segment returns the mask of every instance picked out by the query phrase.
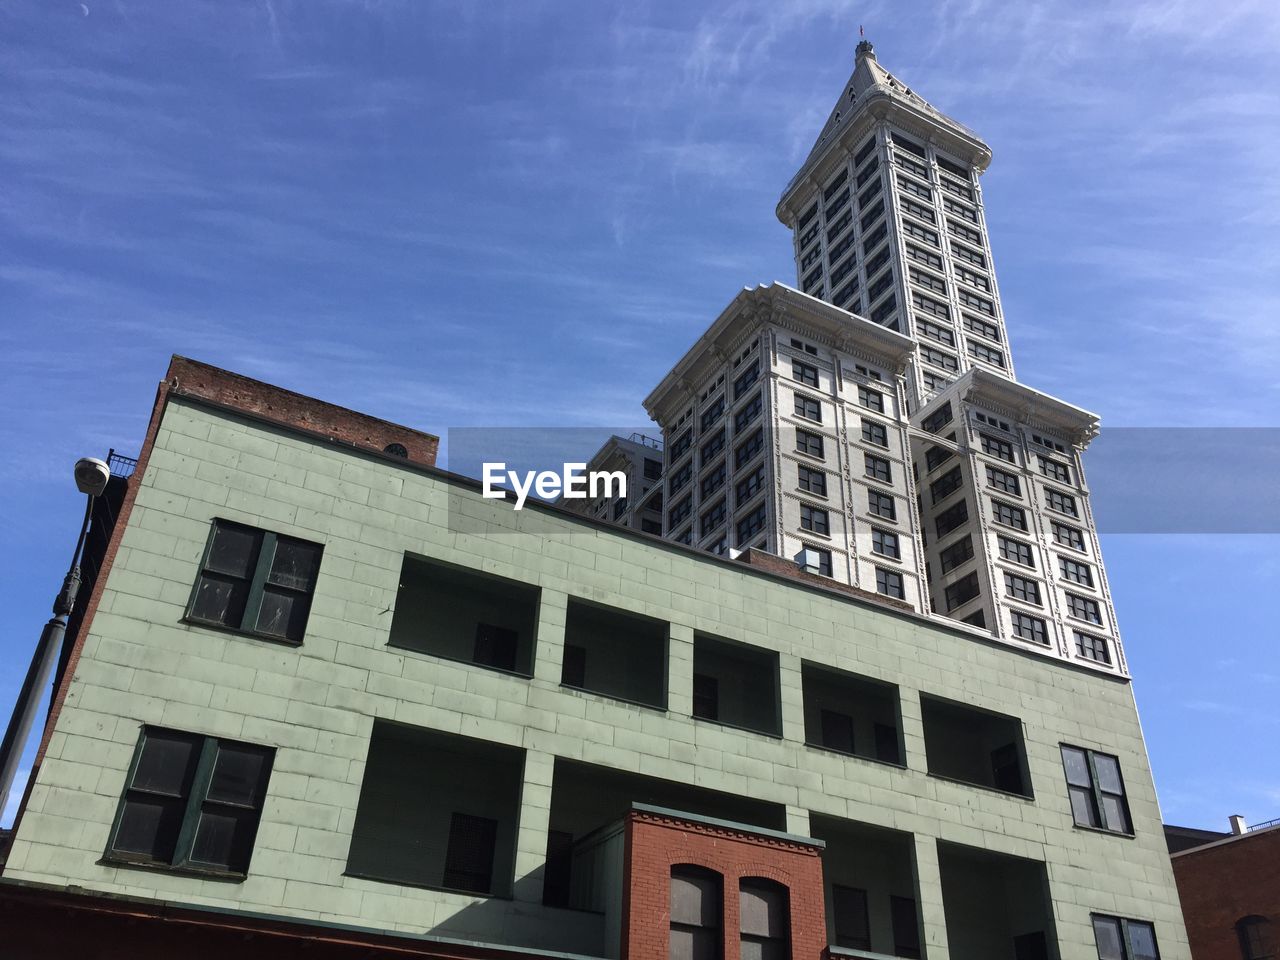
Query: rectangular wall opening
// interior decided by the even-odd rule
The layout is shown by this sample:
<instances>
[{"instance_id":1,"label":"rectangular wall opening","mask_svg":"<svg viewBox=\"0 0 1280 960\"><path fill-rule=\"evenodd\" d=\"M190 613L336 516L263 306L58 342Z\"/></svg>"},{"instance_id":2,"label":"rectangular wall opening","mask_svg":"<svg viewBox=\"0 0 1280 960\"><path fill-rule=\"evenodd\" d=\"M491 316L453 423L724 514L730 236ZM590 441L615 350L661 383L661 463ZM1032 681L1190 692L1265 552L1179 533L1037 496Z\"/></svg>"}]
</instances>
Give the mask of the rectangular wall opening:
<instances>
[{"instance_id":1,"label":"rectangular wall opening","mask_svg":"<svg viewBox=\"0 0 1280 960\"><path fill-rule=\"evenodd\" d=\"M913 838L912 834L811 813L811 835L826 842L823 864L829 944L849 950L910 958L921 958L921 938Z\"/></svg>"},{"instance_id":2,"label":"rectangular wall opening","mask_svg":"<svg viewBox=\"0 0 1280 960\"><path fill-rule=\"evenodd\" d=\"M787 817L784 806L695 786L558 758L555 762L552 791L547 860L544 875L544 904L605 912L614 874L621 881L620 852L608 828L620 821L635 801L702 816L784 831Z\"/></svg>"},{"instance_id":3,"label":"rectangular wall opening","mask_svg":"<svg viewBox=\"0 0 1280 960\"><path fill-rule=\"evenodd\" d=\"M572 598L568 602L561 684L617 699L661 709L666 708L668 626L666 622Z\"/></svg>"},{"instance_id":4,"label":"rectangular wall opening","mask_svg":"<svg viewBox=\"0 0 1280 960\"><path fill-rule=\"evenodd\" d=\"M695 634L693 681L693 716L778 737L781 733L778 653L708 635Z\"/></svg>"},{"instance_id":5,"label":"rectangular wall opening","mask_svg":"<svg viewBox=\"0 0 1280 960\"><path fill-rule=\"evenodd\" d=\"M921 704L928 769L930 774L1030 798L1032 794L1025 756L1021 722L1017 718L983 710L952 701L921 695Z\"/></svg>"},{"instance_id":6,"label":"rectangular wall opening","mask_svg":"<svg viewBox=\"0 0 1280 960\"><path fill-rule=\"evenodd\" d=\"M419 557L405 555L388 643L392 646L531 677L538 611L539 589L531 585Z\"/></svg>"},{"instance_id":7,"label":"rectangular wall opening","mask_svg":"<svg viewBox=\"0 0 1280 960\"><path fill-rule=\"evenodd\" d=\"M1016 960L1055 960L1058 955L1056 935L1052 917L1045 863L939 841L937 846L950 957L954 960L988 960L992 957L1007 957Z\"/></svg>"},{"instance_id":8,"label":"rectangular wall opening","mask_svg":"<svg viewBox=\"0 0 1280 960\"><path fill-rule=\"evenodd\" d=\"M386 882L509 897L513 880L515 839L520 801L524 754L522 750L465 737L380 721L374 724L347 863L347 874Z\"/></svg>"},{"instance_id":9,"label":"rectangular wall opening","mask_svg":"<svg viewBox=\"0 0 1280 960\"><path fill-rule=\"evenodd\" d=\"M903 765L899 692L897 686L805 661L802 666L802 679L806 742L811 745L886 763Z\"/></svg>"}]
</instances>

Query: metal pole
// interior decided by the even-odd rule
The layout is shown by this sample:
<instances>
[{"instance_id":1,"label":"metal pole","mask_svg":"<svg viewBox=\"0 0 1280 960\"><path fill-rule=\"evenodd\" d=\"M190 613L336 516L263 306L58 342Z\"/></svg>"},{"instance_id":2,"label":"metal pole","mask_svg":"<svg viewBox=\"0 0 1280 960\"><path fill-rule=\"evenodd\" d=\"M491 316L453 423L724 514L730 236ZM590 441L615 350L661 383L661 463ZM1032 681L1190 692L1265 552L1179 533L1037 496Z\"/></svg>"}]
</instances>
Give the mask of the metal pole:
<instances>
[{"instance_id":1,"label":"metal pole","mask_svg":"<svg viewBox=\"0 0 1280 960\"><path fill-rule=\"evenodd\" d=\"M65 576L63 585L53 604L53 616L44 627L22 686L0 748L0 812L7 804L9 794L39 707L43 692L47 688L62 645L69 617L74 608L81 579L79 560L90 522L95 497L90 494L70 569Z\"/></svg>"}]
</instances>

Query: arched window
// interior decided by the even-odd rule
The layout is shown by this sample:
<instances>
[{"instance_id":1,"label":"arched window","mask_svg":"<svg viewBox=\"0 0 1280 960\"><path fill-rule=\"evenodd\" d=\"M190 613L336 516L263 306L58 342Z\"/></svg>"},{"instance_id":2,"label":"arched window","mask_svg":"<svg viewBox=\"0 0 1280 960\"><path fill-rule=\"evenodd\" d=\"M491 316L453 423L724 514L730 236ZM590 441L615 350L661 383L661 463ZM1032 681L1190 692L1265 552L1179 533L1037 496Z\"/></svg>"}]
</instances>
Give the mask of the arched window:
<instances>
[{"instance_id":1,"label":"arched window","mask_svg":"<svg viewBox=\"0 0 1280 960\"><path fill-rule=\"evenodd\" d=\"M1235 924L1243 960L1273 960L1276 956L1276 949L1271 922L1265 916L1253 915L1241 919Z\"/></svg>"},{"instance_id":2,"label":"arched window","mask_svg":"<svg viewBox=\"0 0 1280 960\"><path fill-rule=\"evenodd\" d=\"M761 878L744 878L740 884L740 904L741 960L790 960L789 903L789 892L786 887L774 881Z\"/></svg>"},{"instance_id":3,"label":"arched window","mask_svg":"<svg viewBox=\"0 0 1280 960\"><path fill-rule=\"evenodd\" d=\"M671 868L670 897L670 935L669 960L719 960L721 953L721 876L715 872L692 865L678 865Z\"/></svg>"}]
</instances>

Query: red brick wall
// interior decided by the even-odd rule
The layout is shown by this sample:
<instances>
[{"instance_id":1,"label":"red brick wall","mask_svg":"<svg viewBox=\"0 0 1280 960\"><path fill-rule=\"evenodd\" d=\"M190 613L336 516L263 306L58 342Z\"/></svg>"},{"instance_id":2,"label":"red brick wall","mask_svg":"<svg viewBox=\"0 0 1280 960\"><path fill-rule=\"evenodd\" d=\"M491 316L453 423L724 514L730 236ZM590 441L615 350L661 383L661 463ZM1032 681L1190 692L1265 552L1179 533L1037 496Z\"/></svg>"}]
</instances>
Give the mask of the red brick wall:
<instances>
[{"instance_id":1,"label":"red brick wall","mask_svg":"<svg viewBox=\"0 0 1280 960\"><path fill-rule=\"evenodd\" d=\"M250 413L285 426L296 427L360 447L381 452L390 444L398 443L406 447L409 461L434 467L439 440L436 436L408 428L183 357L173 356L165 381L174 395L198 397Z\"/></svg>"},{"instance_id":2,"label":"red brick wall","mask_svg":"<svg viewBox=\"0 0 1280 960\"><path fill-rule=\"evenodd\" d=\"M827 945L821 847L652 813L634 811L628 815L623 918L622 960L667 960L669 948L670 872L675 864L694 864L720 873L724 898L722 908L723 960L739 960L739 880L748 877L764 877L788 887L790 899L791 960L820 960Z\"/></svg>"},{"instance_id":3,"label":"red brick wall","mask_svg":"<svg viewBox=\"0 0 1280 960\"><path fill-rule=\"evenodd\" d=\"M1214 846L1186 852L1172 858L1173 869L1181 902L1193 960L1241 960L1241 950L1235 927L1237 921L1247 916L1262 915L1272 921L1272 950L1280 948L1276 940L1280 935L1280 828L1274 828Z\"/></svg>"}]
</instances>

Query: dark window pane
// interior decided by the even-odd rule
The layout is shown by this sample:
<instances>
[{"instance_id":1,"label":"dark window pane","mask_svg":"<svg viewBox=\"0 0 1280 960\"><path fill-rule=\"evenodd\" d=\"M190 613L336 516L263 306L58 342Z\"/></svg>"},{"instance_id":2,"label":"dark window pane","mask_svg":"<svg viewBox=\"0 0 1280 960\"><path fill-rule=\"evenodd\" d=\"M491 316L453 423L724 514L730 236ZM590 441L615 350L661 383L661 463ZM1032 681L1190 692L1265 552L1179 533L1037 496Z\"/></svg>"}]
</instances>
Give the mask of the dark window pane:
<instances>
[{"instance_id":1,"label":"dark window pane","mask_svg":"<svg viewBox=\"0 0 1280 960\"><path fill-rule=\"evenodd\" d=\"M164 731L149 731L145 733L143 748L131 784L131 789L173 797L183 797L188 793L195 765L199 758L201 738Z\"/></svg>"},{"instance_id":2,"label":"dark window pane","mask_svg":"<svg viewBox=\"0 0 1280 960\"><path fill-rule=\"evenodd\" d=\"M876 723L874 727L876 758L882 761L896 764L901 762L897 729L893 726Z\"/></svg>"},{"instance_id":3,"label":"dark window pane","mask_svg":"<svg viewBox=\"0 0 1280 960\"><path fill-rule=\"evenodd\" d=\"M1021 772L1021 766L1016 745L1008 744L993 751L991 755L993 783L996 788L1007 792L1020 793L1024 791Z\"/></svg>"},{"instance_id":4,"label":"dark window pane","mask_svg":"<svg viewBox=\"0 0 1280 960\"><path fill-rule=\"evenodd\" d=\"M185 800L146 796L128 798L124 805L112 849L116 852L141 855L159 862L168 863L172 861L185 810Z\"/></svg>"},{"instance_id":5,"label":"dark window pane","mask_svg":"<svg viewBox=\"0 0 1280 960\"><path fill-rule=\"evenodd\" d=\"M220 744L207 795L208 800L247 807L260 807L269 770L270 751L240 745Z\"/></svg>"},{"instance_id":6,"label":"dark window pane","mask_svg":"<svg viewBox=\"0 0 1280 960\"><path fill-rule=\"evenodd\" d=\"M744 935L770 939L786 938L788 929L787 914L787 893L784 887L768 882L743 880L740 889L740 930Z\"/></svg>"},{"instance_id":7,"label":"dark window pane","mask_svg":"<svg viewBox=\"0 0 1280 960\"><path fill-rule=\"evenodd\" d=\"M1088 789L1079 787L1068 787L1074 822L1079 825L1094 827L1099 826L1097 813L1094 807L1092 791Z\"/></svg>"},{"instance_id":8,"label":"dark window pane","mask_svg":"<svg viewBox=\"0 0 1280 960\"><path fill-rule=\"evenodd\" d=\"M192 863L243 873L247 871L257 824L258 815L257 811L216 806L202 811L194 838L190 859Z\"/></svg>"},{"instance_id":9,"label":"dark window pane","mask_svg":"<svg viewBox=\"0 0 1280 960\"><path fill-rule=\"evenodd\" d=\"M1094 753L1094 767L1097 774L1099 787L1106 792L1116 794L1123 793L1123 789L1118 762L1115 758L1104 754Z\"/></svg>"},{"instance_id":10,"label":"dark window pane","mask_svg":"<svg viewBox=\"0 0 1280 960\"><path fill-rule=\"evenodd\" d=\"M718 680L712 676L700 674L695 674L693 678L693 716L706 719L718 720Z\"/></svg>"},{"instance_id":11,"label":"dark window pane","mask_svg":"<svg viewBox=\"0 0 1280 960\"><path fill-rule=\"evenodd\" d=\"M497 820L454 812L452 816L443 879L443 886L472 892L489 893L491 888L493 863L496 846Z\"/></svg>"},{"instance_id":12,"label":"dark window pane","mask_svg":"<svg viewBox=\"0 0 1280 960\"><path fill-rule=\"evenodd\" d=\"M1124 953L1119 922L1116 918L1094 916L1093 921L1094 931L1099 960L1124 960Z\"/></svg>"},{"instance_id":13,"label":"dark window pane","mask_svg":"<svg viewBox=\"0 0 1280 960\"><path fill-rule=\"evenodd\" d=\"M871 944L866 891L862 889L833 885L832 890L832 899L836 944L841 947L866 950L871 950Z\"/></svg>"},{"instance_id":14,"label":"dark window pane","mask_svg":"<svg viewBox=\"0 0 1280 960\"><path fill-rule=\"evenodd\" d=\"M228 579L216 574L205 573L200 576L191 610L192 618L237 628L241 625L249 589L249 581Z\"/></svg>"},{"instance_id":15,"label":"dark window pane","mask_svg":"<svg viewBox=\"0 0 1280 960\"><path fill-rule=\"evenodd\" d=\"M672 922L691 926L718 927L720 903L719 883L714 877L706 875L678 873L672 872L670 893Z\"/></svg>"},{"instance_id":16,"label":"dark window pane","mask_svg":"<svg viewBox=\"0 0 1280 960\"><path fill-rule=\"evenodd\" d=\"M1156 946L1154 928L1150 923L1131 920L1126 922L1132 955L1131 960L1158 960L1159 955Z\"/></svg>"},{"instance_id":17,"label":"dark window pane","mask_svg":"<svg viewBox=\"0 0 1280 960\"><path fill-rule=\"evenodd\" d=\"M563 651L562 684L573 687L581 688L585 686L586 656L586 648L580 645L566 644Z\"/></svg>"},{"instance_id":18,"label":"dark window pane","mask_svg":"<svg viewBox=\"0 0 1280 960\"><path fill-rule=\"evenodd\" d=\"M1064 746L1061 750L1063 759L1067 782L1073 785L1090 788L1092 783L1086 755L1084 751Z\"/></svg>"},{"instance_id":19,"label":"dark window pane","mask_svg":"<svg viewBox=\"0 0 1280 960\"><path fill-rule=\"evenodd\" d=\"M314 584L319 565L322 549L320 545L279 536L268 580L272 583L302 591L309 591Z\"/></svg>"},{"instance_id":20,"label":"dark window pane","mask_svg":"<svg viewBox=\"0 0 1280 960\"><path fill-rule=\"evenodd\" d=\"M262 538L262 531L223 522L217 522L205 569L244 579L250 578L257 560Z\"/></svg>"},{"instance_id":21,"label":"dark window pane","mask_svg":"<svg viewBox=\"0 0 1280 960\"><path fill-rule=\"evenodd\" d=\"M890 896L892 930L894 941L894 955L901 957L919 959L921 954L916 905L914 899L904 897Z\"/></svg>"},{"instance_id":22,"label":"dark window pane","mask_svg":"<svg viewBox=\"0 0 1280 960\"><path fill-rule=\"evenodd\" d=\"M295 640L301 640L304 634L310 602L310 596L289 591L265 587L255 629L259 633Z\"/></svg>"},{"instance_id":23,"label":"dark window pane","mask_svg":"<svg viewBox=\"0 0 1280 960\"><path fill-rule=\"evenodd\" d=\"M1124 803L1122 798L1103 794L1101 798L1104 822L1106 829L1121 832L1129 832L1129 825Z\"/></svg>"}]
</instances>

